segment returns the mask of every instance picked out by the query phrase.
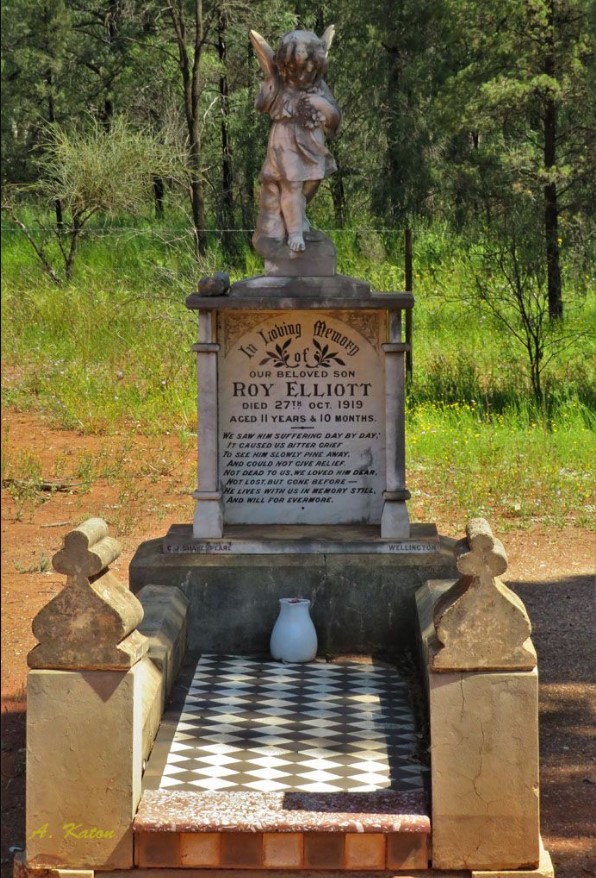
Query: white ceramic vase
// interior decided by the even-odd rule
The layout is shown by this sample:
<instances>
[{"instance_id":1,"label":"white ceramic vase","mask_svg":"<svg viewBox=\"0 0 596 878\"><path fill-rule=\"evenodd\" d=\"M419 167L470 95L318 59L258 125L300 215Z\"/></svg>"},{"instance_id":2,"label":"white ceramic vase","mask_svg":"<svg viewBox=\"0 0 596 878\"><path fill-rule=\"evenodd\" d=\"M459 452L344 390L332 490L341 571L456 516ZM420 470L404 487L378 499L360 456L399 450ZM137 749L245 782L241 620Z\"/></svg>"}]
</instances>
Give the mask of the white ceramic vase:
<instances>
[{"instance_id":1,"label":"white ceramic vase","mask_svg":"<svg viewBox=\"0 0 596 878\"><path fill-rule=\"evenodd\" d=\"M301 663L313 661L317 652L317 634L310 615L310 600L301 598L280 598L280 610L270 638L270 650L272 657L276 660L292 663Z\"/></svg>"}]
</instances>

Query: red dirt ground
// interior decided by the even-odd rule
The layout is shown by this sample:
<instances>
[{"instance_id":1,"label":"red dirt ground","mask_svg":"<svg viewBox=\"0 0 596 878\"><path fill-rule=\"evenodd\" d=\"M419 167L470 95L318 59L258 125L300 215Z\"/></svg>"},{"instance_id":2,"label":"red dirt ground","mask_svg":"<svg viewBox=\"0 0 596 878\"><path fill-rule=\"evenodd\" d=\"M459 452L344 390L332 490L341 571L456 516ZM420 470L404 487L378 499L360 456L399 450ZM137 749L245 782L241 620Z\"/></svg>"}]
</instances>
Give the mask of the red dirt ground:
<instances>
[{"instance_id":1,"label":"red dirt ground","mask_svg":"<svg viewBox=\"0 0 596 878\"><path fill-rule=\"evenodd\" d=\"M64 579L51 569L51 559L68 531L90 515L106 518L112 534L124 544L123 554L111 568L122 581L139 542L164 535L171 523L190 522L193 510L194 450L173 436L152 440L135 435L87 436L49 428L38 416L8 412L3 418L2 563L2 877L11 875L14 849L24 847L25 727L26 655L36 642L31 632L32 617L64 586ZM540 700L542 834L559 878L579 878L596 874L596 847L594 843L596 780L593 713L595 701L593 634L596 537L585 529L534 528L500 534L508 552L509 568L504 578L524 600L533 623L541 679ZM26 471L23 454L32 453L41 465L41 477L61 485L61 490L30 491L12 480L11 472ZM440 531L449 537L463 536L464 519L454 529L452 510L437 509L434 517ZM89 484L80 484L82 467L92 463L94 473ZM493 530L499 535L499 521L492 521ZM77 483L66 490L63 483Z\"/></svg>"}]
</instances>

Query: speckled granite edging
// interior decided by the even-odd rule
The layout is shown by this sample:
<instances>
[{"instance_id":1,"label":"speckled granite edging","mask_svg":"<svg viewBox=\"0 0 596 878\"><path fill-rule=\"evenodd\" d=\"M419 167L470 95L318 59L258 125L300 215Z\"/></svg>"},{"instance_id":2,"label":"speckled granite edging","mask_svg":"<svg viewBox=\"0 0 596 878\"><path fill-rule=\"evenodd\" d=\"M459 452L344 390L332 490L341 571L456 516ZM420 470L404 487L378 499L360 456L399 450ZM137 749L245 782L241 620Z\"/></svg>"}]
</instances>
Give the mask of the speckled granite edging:
<instances>
[{"instance_id":1,"label":"speckled granite edging","mask_svg":"<svg viewBox=\"0 0 596 878\"><path fill-rule=\"evenodd\" d=\"M324 793L283 792L279 793L239 792L177 792L158 790L146 790L143 795L133 826L135 832L352 832L382 833L413 832L430 834L431 827L424 794L420 792Z\"/></svg>"}]
</instances>

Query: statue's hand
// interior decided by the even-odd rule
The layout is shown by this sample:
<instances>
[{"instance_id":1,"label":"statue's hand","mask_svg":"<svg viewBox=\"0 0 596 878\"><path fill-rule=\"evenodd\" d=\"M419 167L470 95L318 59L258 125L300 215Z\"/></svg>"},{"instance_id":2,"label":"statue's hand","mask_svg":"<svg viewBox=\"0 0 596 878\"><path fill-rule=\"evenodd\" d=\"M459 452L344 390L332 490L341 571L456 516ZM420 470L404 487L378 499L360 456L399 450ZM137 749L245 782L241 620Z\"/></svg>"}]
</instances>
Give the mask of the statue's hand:
<instances>
[{"instance_id":1,"label":"statue's hand","mask_svg":"<svg viewBox=\"0 0 596 878\"><path fill-rule=\"evenodd\" d=\"M330 109L330 104L325 98L318 95L309 94L305 96L305 97L309 104L323 115Z\"/></svg>"},{"instance_id":2,"label":"statue's hand","mask_svg":"<svg viewBox=\"0 0 596 878\"><path fill-rule=\"evenodd\" d=\"M299 99L295 112L295 117L298 123L306 128L312 129L318 127L322 127L325 123L325 117L315 104L313 100L316 96L305 94Z\"/></svg>"},{"instance_id":3,"label":"statue's hand","mask_svg":"<svg viewBox=\"0 0 596 878\"><path fill-rule=\"evenodd\" d=\"M323 126L331 132L335 131L339 122L339 114L335 106L323 96L313 94L309 94L304 96L301 100L306 100L312 110L316 112L319 120L318 124Z\"/></svg>"}]
</instances>

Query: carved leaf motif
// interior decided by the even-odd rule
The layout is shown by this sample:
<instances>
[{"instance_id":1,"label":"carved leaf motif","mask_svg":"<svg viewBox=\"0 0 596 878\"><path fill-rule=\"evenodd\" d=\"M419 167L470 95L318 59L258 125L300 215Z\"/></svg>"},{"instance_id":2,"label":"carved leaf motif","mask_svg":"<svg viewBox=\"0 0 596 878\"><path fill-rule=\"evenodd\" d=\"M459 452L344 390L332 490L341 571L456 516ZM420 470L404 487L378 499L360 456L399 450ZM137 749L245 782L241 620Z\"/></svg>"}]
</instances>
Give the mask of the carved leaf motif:
<instances>
[{"instance_id":1,"label":"carved leaf motif","mask_svg":"<svg viewBox=\"0 0 596 878\"><path fill-rule=\"evenodd\" d=\"M281 346L277 344L274 351L266 350L267 356L258 365L265 365L271 362L277 367L284 367L288 365L289 357L287 350L283 350Z\"/></svg>"}]
</instances>

